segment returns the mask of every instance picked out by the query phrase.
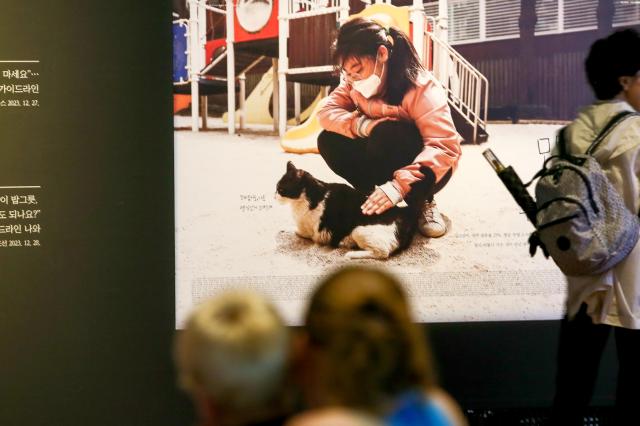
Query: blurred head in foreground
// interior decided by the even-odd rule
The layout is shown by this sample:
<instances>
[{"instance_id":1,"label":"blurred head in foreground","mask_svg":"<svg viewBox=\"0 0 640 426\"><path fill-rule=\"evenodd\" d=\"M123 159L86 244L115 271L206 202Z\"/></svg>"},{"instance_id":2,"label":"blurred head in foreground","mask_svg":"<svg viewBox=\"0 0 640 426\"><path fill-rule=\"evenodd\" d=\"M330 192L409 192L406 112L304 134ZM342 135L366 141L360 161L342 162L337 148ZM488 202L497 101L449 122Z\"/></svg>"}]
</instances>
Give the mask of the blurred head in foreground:
<instances>
[{"instance_id":1,"label":"blurred head in foreground","mask_svg":"<svg viewBox=\"0 0 640 426\"><path fill-rule=\"evenodd\" d=\"M412 321L408 302L400 283L391 275L378 269L358 267L346 267L331 274L322 281L311 299L306 319L308 345L315 367L311 373L317 392L312 393L311 400L316 406L338 405L351 407L371 412L380 412L393 399L404 392L414 389L425 389L433 385L433 376L429 354L422 331Z\"/></svg>"},{"instance_id":2,"label":"blurred head in foreground","mask_svg":"<svg viewBox=\"0 0 640 426\"><path fill-rule=\"evenodd\" d=\"M273 306L260 296L248 291L235 291L220 295L198 306L189 317L183 330L175 340L175 357L180 387L190 394L198 414L200 425L245 425L262 422L283 414L283 390L287 367L289 344L288 330Z\"/></svg>"}]
</instances>

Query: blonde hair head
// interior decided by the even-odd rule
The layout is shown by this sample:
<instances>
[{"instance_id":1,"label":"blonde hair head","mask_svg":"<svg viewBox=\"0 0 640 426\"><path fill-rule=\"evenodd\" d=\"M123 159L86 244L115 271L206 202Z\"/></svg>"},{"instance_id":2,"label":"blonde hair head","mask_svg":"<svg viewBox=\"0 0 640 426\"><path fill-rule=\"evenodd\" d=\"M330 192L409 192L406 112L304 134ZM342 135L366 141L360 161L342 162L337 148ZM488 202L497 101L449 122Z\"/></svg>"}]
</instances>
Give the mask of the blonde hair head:
<instances>
[{"instance_id":1,"label":"blonde hair head","mask_svg":"<svg viewBox=\"0 0 640 426\"><path fill-rule=\"evenodd\" d=\"M176 339L175 354L180 386L190 393L204 393L219 404L231 410L242 410L263 407L278 396L285 374L289 340L288 331L281 318L272 305L259 295L248 291L235 291L222 294L198 306L187 320L185 329Z\"/></svg>"}]
</instances>

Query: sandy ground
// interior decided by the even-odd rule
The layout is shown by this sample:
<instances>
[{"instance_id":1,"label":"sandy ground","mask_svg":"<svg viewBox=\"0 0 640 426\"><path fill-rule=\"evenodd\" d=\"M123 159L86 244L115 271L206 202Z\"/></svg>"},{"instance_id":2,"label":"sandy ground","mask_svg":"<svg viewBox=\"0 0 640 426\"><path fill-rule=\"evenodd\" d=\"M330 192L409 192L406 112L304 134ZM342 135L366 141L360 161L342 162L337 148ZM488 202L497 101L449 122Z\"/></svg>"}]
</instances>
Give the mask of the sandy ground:
<instances>
[{"instance_id":1,"label":"sandy ground","mask_svg":"<svg viewBox=\"0 0 640 426\"><path fill-rule=\"evenodd\" d=\"M307 297L318 277L347 262L343 257L346 250L321 247L296 236L290 210L274 200L275 184L284 172L288 159L323 181L344 182L341 178L332 173L318 154L299 155L285 153L279 148L278 138L268 126L256 126L238 135L228 135L222 122L209 119L214 130L196 133L186 130L175 131L176 223L176 286L178 324L192 305L207 296L230 287L251 287L269 295L279 304L289 322L298 324ZM480 153L490 147L505 164L512 164L523 179L529 179L540 167L545 156L539 152L538 138L552 138L558 125L489 125L490 141L480 146L465 145L458 169L449 183L435 198L449 223L449 234L439 239L428 239L418 235L408 250L386 261L362 260L356 262L386 267L400 275L412 299L415 312L420 321L519 320L557 318L561 316L564 293L564 281L552 262L539 255L532 259L528 254L527 237L533 229ZM176 117L176 126L188 126L188 118Z\"/></svg>"}]
</instances>

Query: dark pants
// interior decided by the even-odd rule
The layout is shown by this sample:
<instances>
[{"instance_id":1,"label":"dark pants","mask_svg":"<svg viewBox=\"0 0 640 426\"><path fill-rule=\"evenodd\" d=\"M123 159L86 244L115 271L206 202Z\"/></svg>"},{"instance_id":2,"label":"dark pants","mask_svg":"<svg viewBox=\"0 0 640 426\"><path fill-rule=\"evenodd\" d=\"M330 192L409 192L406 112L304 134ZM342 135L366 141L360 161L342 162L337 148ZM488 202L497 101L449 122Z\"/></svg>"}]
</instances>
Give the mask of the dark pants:
<instances>
[{"instance_id":1,"label":"dark pants","mask_svg":"<svg viewBox=\"0 0 640 426\"><path fill-rule=\"evenodd\" d=\"M579 312L573 320L564 319L561 324L557 363L556 388L553 411L554 425L582 425L582 418L590 403L596 380L601 357L611 330L614 329L615 339L619 366L616 396L616 425L632 424L624 420L637 417L637 406L640 402L640 393L638 387L640 380L640 330L634 330L593 323L591 319L586 313L586 304L583 304Z\"/></svg>"},{"instance_id":2,"label":"dark pants","mask_svg":"<svg viewBox=\"0 0 640 426\"><path fill-rule=\"evenodd\" d=\"M394 121L387 121L379 124L375 127L368 138L362 138L352 139L334 132L324 131L318 136L318 148L321 155L333 172L347 180L353 187L366 193L371 193L375 185L381 185L393 179L393 173L399 169L413 163L414 159L423 149L423 139L414 123ZM451 172L448 172L435 186L429 193L434 194L444 187L450 178Z\"/></svg>"}]
</instances>

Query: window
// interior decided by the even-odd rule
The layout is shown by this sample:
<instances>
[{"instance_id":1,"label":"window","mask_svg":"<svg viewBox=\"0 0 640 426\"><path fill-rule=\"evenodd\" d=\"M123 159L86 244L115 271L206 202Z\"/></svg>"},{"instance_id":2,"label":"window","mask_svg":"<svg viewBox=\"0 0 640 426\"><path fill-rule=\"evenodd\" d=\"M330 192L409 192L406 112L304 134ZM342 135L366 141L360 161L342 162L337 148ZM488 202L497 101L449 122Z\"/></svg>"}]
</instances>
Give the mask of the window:
<instances>
[{"instance_id":1,"label":"window","mask_svg":"<svg viewBox=\"0 0 640 426\"><path fill-rule=\"evenodd\" d=\"M564 29L575 31L597 29L597 10L598 0L564 0Z\"/></svg>"},{"instance_id":2,"label":"window","mask_svg":"<svg viewBox=\"0 0 640 426\"><path fill-rule=\"evenodd\" d=\"M546 33L555 32L559 30L559 0L536 0L536 8L537 20L535 28L535 35L545 34Z\"/></svg>"},{"instance_id":3,"label":"window","mask_svg":"<svg viewBox=\"0 0 640 426\"><path fill-rule=\"evenodd\" d=\"M448 5L449 41L453 43L460 41L475 40L479 40L480 38L479 0L450 0Z\"/></svg>"},{"instance_id":4,"label":"window","mask_svg":"<svg viewBox=\"0 0 640 426\"><path fill-rule=\"evenodd\" d=\"M519 24L521 0L448 0L448 32L449 42L453 44L469 43L519 37ZM537 19L535 29L535 35L592 30L597 28L597 12L598 0L535 0ZM624 26L640 24L640 0L614 0L615 10L613 21L614 26ZM438 13L438 1L432 1L424 4L427 15L436 17Z\"/></svg>"},{"instance_id":5,"label":"window","mask_svg":"<svg viewBox=\"0 0 640 426\"><path fill-rule=\"evenodd\" d=\"M616 1L616 7L615 12L613 20L613 26L621 26L636 25L640 24L640 2L636 2L629 0L624 1Z\"/></svg>"},{"instance_id":6,"label":"window","mask_svg":"<svg viewBox=\"0 0 640 426\"><path fill-rule=\"evenodd\" d=\"M486 40L502 38L515 38L519 37L520 0L486 0Z\"/></svg>"},{"instance_id":7,"label":"window","mask_svg":"<svg viewBox=\"0 0 640 426\"><path fill-rule=\"evenodd\" d=\"M424 9L427 16L436 17L438 16L438 2L436 1L432 1L434 2L429 2L424 4Z\"/></svg>"}]
</instances>

